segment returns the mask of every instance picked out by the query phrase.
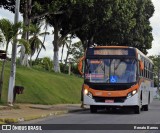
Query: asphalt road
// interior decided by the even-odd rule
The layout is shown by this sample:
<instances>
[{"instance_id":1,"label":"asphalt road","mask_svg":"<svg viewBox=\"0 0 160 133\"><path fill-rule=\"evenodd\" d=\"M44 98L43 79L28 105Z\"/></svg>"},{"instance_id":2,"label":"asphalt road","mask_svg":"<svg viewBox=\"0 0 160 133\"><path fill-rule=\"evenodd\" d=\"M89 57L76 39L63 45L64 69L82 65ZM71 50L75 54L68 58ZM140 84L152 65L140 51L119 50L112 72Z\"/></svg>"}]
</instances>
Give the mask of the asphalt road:
<instances>
[{"instance_id":1,"label":"asphalt road","mask_svg":"<svg viewBox=\"0 0 160 133\"><path fill-rule=\"evenodd\" d=\"M89 110L85 111L67 114L66 114L59 116L55 116L48 118L38 120L34 120L29 122L25 122L25 124L87 124L85 125L90 124L160 124L160 101L156 100L154 100L149 107L149 111L142 111L141 114L133 114L135 113L131 111L133 110L126 110L120 109L112 111L108 111L102 110L95 114L91 114ZM160 133L160 129L158 130L117 130L116 131L117 126L116 125L112 128L116 130L59 130L42 131L42 132L56 133ZM94 127L99 125L93 125L93 128L96 128ZM127 125L123 125L121 126L125 126ZM70 125L73 126L74 128L74 125Z\"/></svg>"}]
</instances>

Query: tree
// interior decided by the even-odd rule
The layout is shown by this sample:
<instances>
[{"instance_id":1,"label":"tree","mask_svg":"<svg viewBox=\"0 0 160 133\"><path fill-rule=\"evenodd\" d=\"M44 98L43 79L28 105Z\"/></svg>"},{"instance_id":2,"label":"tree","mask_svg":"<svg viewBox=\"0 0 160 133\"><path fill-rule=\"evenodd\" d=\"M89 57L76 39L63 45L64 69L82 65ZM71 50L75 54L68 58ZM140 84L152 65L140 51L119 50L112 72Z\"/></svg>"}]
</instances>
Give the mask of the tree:
<instances>
[{"instance_id":1,"label":"tree","mask_svg":"<svg viewBox=\"0 0 160 133\"><path fill-rule=\"evenodd\" d=\"M45 33L41 47L39 50L37 55L35 61L36 62L43 47L46 39L46 35L49 35L51 33L47 32L48 28L48 24L45 20L45 28L44 26Z\"/></svg>"},{"instance_id":2,"label":"tree","mask_svg":"<svg viewBox=\"0 0 160 133\"><path fill-rule=\"evenodd\" d=\"M130 46L135 47L139 49L144 53L147 54L147 49L151 49L151 43L153 39L152 33L152 29L150 25L149 18L153 15L154 9L152 2L149 0L144 1L144 0L129 1L125 0L123 2L116 0L111 4L112 10L112 14L110 18L101 26L99 30L97 30L96 34L93 40L93 42L99 45L119 45ZM79 33L83 35L83 32Z\"/></svg>"},{"instance_id":3,"label":"tree","mask_svg":"<svg viewBox=\"0 0 160 133\"><path fill-rule=\"evenodd\" d=\"M71 35L70 37L68 36L63 40L62 45L61 56L61 60L60 60L62 64L63 60L64 48L66 47L68 50L68 47L71 42ZM70 39L69 40L69 38L70 38Z\"/></svg>"},{"instance_id":4,"label":"tree","mask_svg":"<svg viewBox=\"0 0 160 133\"><path fill-rule=\"evenodd\" d=\"M71 60L72 58L72 62L77 63L80 58L84 55L84 50L83 45L81 41L77 42L73 44L71 50L72 48L71 52L72 50L71 56L72 56Z\"/></svg>"},{"instance_id":5,"label":"tree","mask_svg":"<svg viewBox=\"0 0 160 133\"><path fill-rule=\"evenodd\" d=\"M85 3L87 4L92 3L93 0L60 0L62 1L56 0L22 0L21 3L20 10L23 15L23 19L24 23L25 26L29 26L30 22L33 21L37 20L38 21L46 16L47 16L51 18L51 15L54 20L52 21L56 20L56 24L55 22L52 22L51 24L54 28L54 46L55 52L54 51L55 62L54 60L55 67L54 67L57 72L59 71L58 56L57 52L59 48L57 41L57 35L60 29L58 27L57 22L58 24L57 17L59 15L61 15L70 12L71 6L77 3ZM6 9L10 10L10 11L14 12L14 10L15 0L5 0L0 2L0 6L2 6ZM28 58L27 55L25 57L25 50L22 46L21 53L21 62L26 62L26 63L22 65L28 65L28 63L27 61L23 61L23 59L27 59ZM27 40L28 40L28 36L29 36L27 32L24 32L22 37ZM59 42L60 45L64 38L64 37L62 37ZM63 18L63 16L61 16L61 18L59 20Z\"/></svg>"},{"instance_id":6,"label":"tree","mask_svg":"<svg viewBox=\"0 0 160 133\"><path fill-rule=\"evenodd\" d=\"M74 12L73 7L77 5L81 6L81 5L85 4L89 6L90 5L88 0L80 1L82 0L69 1L71 0L65 1L65 0L61 2L58 3L61 5L61 8L58 10L64 12L61 14L46 16L46 18L49 23L53 28L54 26L54 33L53 31L54 39L53 43L54 51L53 62L54 62L53 66L54 66L53 68L55 72L60 72L59 60L59 56L58 51L59 53L59 48L61 47L63 42L67 36L67 35L80 28L81 27L77 27L64 31L66 32L61 32L62 28L63 26L64 28L64 24L66 21L67 18L69 20L72 13ZM69 16L68 18L65 16Z\"/></svg>"},{"instance_id":7,"label":"tree","mask_svg":"<svg viewBox=\"0 0 160 133\"><path fill-rule=\"evenodd\" d=\"M60 31L62 26L60 25L63 23L60 23L64 20L63 16L69 13L70 15L72 12L72 10L71 10L74 5L78 3L79 5L84 4L88 5L92 3L93 0L60 0L62 1L56 0L45 0L47 1L41 0L32 0L26 1L28 0L22 0L21 5L21 13L23 13L23 17L24 23L25 26L29 26L29 23L32 21L38 20L44 18L42 17L46 17L49 21L50 19L50 25L54 27L54 39L53 43L54 49L54 70L55 72L59 72L60 71L59 66L58 55L59 47L61 46L64 39L71 31L67 32L67 33L60 37L59 34ZM13 1L9 0L5 0L2 2L0 2L0 6L1 4L5 9L9 9L10 11L14 12L13 7L14 9L14 4L15 0ZM24 57L26 59L28 58L24 56L25 51L23 47L21 51L22 55L21 57L22 61ZM27 40L28 40L28 36L26 32L25 31L22 37Z\"/></svg>"},{"instance_id":8,"label":"tree","mask_svg":"<svg viewBox=\"0 0 160 133\"><path fill-rule=\"evenodd\" d=\"M114 0L116 1L112 2L110 6L112 7L112 12L111 16L100 29L99 34L96 34L95 39L95 43L97 43L99 45L126 45L125 42L126 35L130 32L130 31L136 24L135 18L133 17L136 10L136 5L134 1L130 1L124 0L123 2L118 0Z\"/></svg>"},{"instance_id":9,"label":"tree","mask_svg":"<svg viewBox=\"0 0 160 133\"><path fill-rule=\"evenodd\" d=\"M7 54L9 43L12 42L12 41L17 33L18 29L21 27L21 23L20 22L15 24L14 24L8 20L6 19L1 19L0 22L0 29L4 37L6 43L6 47L5 50ZM0 100L1 98L2 91L4 76L4 71L6 60L7 59L4 59L2 64L2 68L0 78Z\"/></svg>"},{"instance_id":10,"label":"tree","mask_svg":"<svg viewBox=\"0 0 160 133\"><path fill-rule=\"evenodd\" d=\"M31 51L30 56L31 54L30 59L30 64L31 62L30 67L32 65L31 60L32 57L35 53L37 51L41 48L46 49L44 45L44 40L43 43L39 37L42 36L46 36L46 34L50 34L49 33L45 31L46 32L41 32L41 30L42 24L34 24L36 25L31 25L32 29L31 33L29 34L32 36L29 40L30 47Z\"/></svg>"},{"instance_id":11,"label":"tree","mask_svg":"<svg viewBox=\"0 0 160 133\"><path fill-rule=\"evenodd\" d=\"M136 24L134 28L132 29L128 35L127 42L129 44L131 44L131 46L136 47L144 53L147 54L147 49L150 49L152 45L153 38L152 33L152 27L150 26L150 22L149 20L152 16L154 12L154 7L151 1L152 0L136 0L137 11L136 11L134 16L136 19ZM131 37L133 38L130 38Z\"/></svg>"},{"instance_id":12,"label":"tree","mask_svg":"<svg viewBox=\"0 0 160 133\"><path fill-rule=\"evenodd\" d=\"M124 0L123 1L117 0L112 1L108 0L109 1L103 0L95 0L93 4L93 7L87 8L84 5L83 8L79 7L79 10L74 10L75 15L71 17L73 22L68 25L64 24L63 31L64 32L69 28L67 27L71 28L85 23L87 24L82 26L79 30L75 31L76 36L79 37L82 42L84 46L84 48L86 48L95 43L98 45L122 45L136 47L142 51L142 52L147 53L147 49L151 48L151 43L153 39L152 35L151 33L152 29L150 25L149 18L153 15L154 9L153 5L151 1L152 0L145 0L147 1L139 0L132 1ZM76 18L81 18L80 20Z\"/></svg>"},{"instance_id":13,"label":"tree","mask_svg":"<svg viewBox=\"0 0 160 133\"><path fill-rule=\"evenodd\" d=\"M66 45L67 49L67 53L65 61L65 63L64 67L66 67L69 55L72 53L72 48L71 50L72 46L72 36L70 36L70 40L69 41Z\"/></svg>"},{"instance_id":14,"label":"tree","mask_svg":"<svg viewBox=\"0 0 160 133\"><path fill-rule=\"evenodd\" d=\"M23 21L25 29L27 26L29 29L29 26L31 22L31 21L35 21L35 19L40 18L45 16L44 10L45 11L49 12L48 8L47 7L49 6L47 6L51 1L52 0L48 0L47 2L43 0L21 0L20 7L20 12L21 12L23 16ZM0 2L0 7L4 6L4 9L6 9L14 13L15 4L15 0L4 0ZM24 46L22 44L20 55L20 61L21 65L25 66L29 66L28 59L28 55ZM24 29L23 28L23 33L22 38L28 41L29 41L29 31L28 31ZM43 3L43 6L40 6L40 4L38 4L39 1ZM47 8L47 9L41 8L43 7ZM33 9L33 13L32 11Z\"/></svg>"},{"instance_id":15,"label":"tree","mask_svg":"<svg viewBox=\"0 0 160 133\"><path fill-rule=\"evenodd\" d=\"M158 84L158 76L159 70L160 68L157 67L160 67L160 58L157 56L149 56L149 57L153 62L154 66L153 69L153 73L154 77L153 75L154 79L154 86L156 86L157 88Z\"/></svg>"},{"instance_id":16,"label":"tree","mask_svg":"<svg viewBox=\"0 0 160 133\"><path fill-rule=\"evenodd\" d=\"M71 31L71 35L72 34L78 37L81 41L84 47L84 50L87 46L88 47L93 43L95 35L98 34L100 29L102 29L101 27L104 25L111 16L112 13L111 6L110 6L112 2L111 0L105 1L107 0L94 0L92 4L92 6L85 4L78 5L80 4L78 4L72 7L72 11L73 10L71 15L67 15L65 16L65 20L63 23L62 32L61 30L62 35L68 32L69 31ZM80 18L82 19L79 19Z\"/></svg>"}]
</instances>

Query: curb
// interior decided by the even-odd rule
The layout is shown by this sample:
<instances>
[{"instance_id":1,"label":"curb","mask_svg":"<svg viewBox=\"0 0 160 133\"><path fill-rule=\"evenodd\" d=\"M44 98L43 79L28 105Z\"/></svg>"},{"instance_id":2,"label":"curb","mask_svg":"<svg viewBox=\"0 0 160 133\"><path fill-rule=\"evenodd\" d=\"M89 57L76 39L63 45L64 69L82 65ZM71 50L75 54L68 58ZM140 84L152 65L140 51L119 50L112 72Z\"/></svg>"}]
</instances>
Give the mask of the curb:
<instances>
[{"instance_id":1,"label":"curb","mask_svg":"<svg viewBox=\"0 0 160 133\"><path fill-rule=\"evenodd\" d=\"M27 121L38 119L43 118L50 116L55 116L64 114L77 112L89 110L88 108L83 108L85 109L75 109L71 110L57 111L51 112L53 113L39 115L35 116L24 117L20 118L0 118L0 124L10 124L22 122Z\"/></svg>"},{"instance_id":2,"label":"curb","mask_svg":"<svg viewBox=\"0 0 160 133\"><path fill-rule=\"evenodd\" d=\"M72 113L76 112L85 111L89 110L89 108L85 108L81 109L69 110L68 113Z\"/></svg>"},{"instance_id":3,"label":"curb","mask_svg":"<svg viewBox=\"0 0 160 133\"><path fill-rule=\"evenodd\" d=\"M54 116L68 113L68 111L57 111L52 113L46 114L45 114L34 116L25 117L19 118L0 118L0 124L10 124L22 122L27 121L33 120L41 118L44 118L50 116Z\"/></svg>"}]
</instances>

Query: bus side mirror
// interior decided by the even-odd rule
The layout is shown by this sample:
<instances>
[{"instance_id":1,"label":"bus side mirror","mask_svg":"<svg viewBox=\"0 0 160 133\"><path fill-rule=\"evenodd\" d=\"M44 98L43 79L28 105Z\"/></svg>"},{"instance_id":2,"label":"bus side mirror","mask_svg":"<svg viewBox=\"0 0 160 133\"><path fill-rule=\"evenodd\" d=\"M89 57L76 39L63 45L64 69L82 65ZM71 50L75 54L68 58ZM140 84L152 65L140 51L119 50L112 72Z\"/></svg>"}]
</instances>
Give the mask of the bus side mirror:
<instances>
[{"instance_id":1,"label":"bus side mirror","mask_svg":"<svg viewBox=\"0 0 160 133\"><path fill-rule=\"evenodd\" d=\"M78 70L81 75L83 75L82 69L83 67L83 60L85 59L84 55L83 57L79 59L78 66Z\"/></svg>"},{"instance_id":2,"label":"bus side mirror","mask_svg":"<svg viewBox=\"0 0 160 133\"><path fill-rule=\"evenodd\" d=\"M139 61L140 71L144 70L144 63L141 61Z\"/></svg>"}]
</instances>

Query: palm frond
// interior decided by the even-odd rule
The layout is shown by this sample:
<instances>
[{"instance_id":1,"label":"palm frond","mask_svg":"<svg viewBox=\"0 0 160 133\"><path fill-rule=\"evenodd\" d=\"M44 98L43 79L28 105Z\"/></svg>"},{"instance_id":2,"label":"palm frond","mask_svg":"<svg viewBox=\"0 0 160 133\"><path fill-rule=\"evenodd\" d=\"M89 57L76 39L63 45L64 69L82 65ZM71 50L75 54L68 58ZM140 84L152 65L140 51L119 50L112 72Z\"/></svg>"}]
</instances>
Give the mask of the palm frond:
<instances>
[{"instance_id":1,"label":"palm frond","mask_svg":"<svg viewBox=\"0 0 160 133\"><path fill-rule=\"evenodd\" d=\"M39 34L41 36L46 35L50 35L50 33L48 32L44 32Z\"/></svg>"},{"instance_id":2,"label":"palm frond","mask_svg":"<svg viewBox=\"0 0 160 133\"><path fill-rule=\"evenodd\" d=\"M13 33L14 35L17 34L19 29L22 28L22 22L18 22L18 23L12 25Z\"/></svg>"},{"instance_id":3,"label":"palm frond","mask_svg":"<svg viewBox=\"0 0 160 133\"><path fill-rule=\"evenodd\" d=\"M24 52L28 54L30 53L30 51L29 42L27 40L20 38L22 39L18 39L19 44L20 44L24 46L26 51Z\"/></svg>"},{"instance_id":4,"label":"palm frond","mask_svg":"<svg viewBox=\"0 0 160 133\"><path fill-rule=\"evenodd\" d=\"M0 22L0 28L5 38L6 42L8 42L12 39L13 35L13 31L12 27L14 24L7 19L1 19Z\"/></svg>"},{"instance_id":5,"label":"palm frond","mask_svg":"<svg viewBox=\"0 0 160 133\"><path fill-rule=\"evenodd\" d=\"M29 39L30 47L31 51L31 55L32 55L36 52L34 51L38 51L39 50L41 46L45 48L45 46L43 46L43 44L41 40L36 36L33 36L33 37Z\"/></svg>"},{"instance_id":6,"label":"palm frond","mask_svg":"<svg viewBox=\"0 0 160 133\"><path fill-rule=\"evenodd\" d=\"M11 42L11 40L13 40L18 31L22 26L22 22L17 22L19 23L14 24L7 19L1 19L0 22L0 29L7 43Z\"/></svg>"},{"instance_id":7,"label":"palm frond","mask_svg":"<svg viewBox=\"0 0 160 133\"><path fill-rule=\"evenodd\" d=\"M30 34L34 34L39 35L39 34L41 31L42 24L30 24Z\"/></svg>"},{"instance_id":8,"label":"palm frond","mask_svg":"<svg viewBox=\"0 0 160 133\"><path fill-rule=\"evenodd\" d=\"M42 43L41 45L44 50L46 50L46 48L44 44Z\"/></svg>"}]
</instances>

